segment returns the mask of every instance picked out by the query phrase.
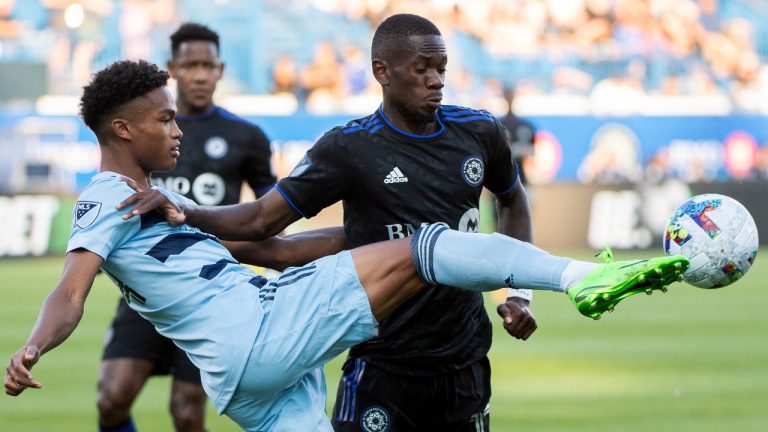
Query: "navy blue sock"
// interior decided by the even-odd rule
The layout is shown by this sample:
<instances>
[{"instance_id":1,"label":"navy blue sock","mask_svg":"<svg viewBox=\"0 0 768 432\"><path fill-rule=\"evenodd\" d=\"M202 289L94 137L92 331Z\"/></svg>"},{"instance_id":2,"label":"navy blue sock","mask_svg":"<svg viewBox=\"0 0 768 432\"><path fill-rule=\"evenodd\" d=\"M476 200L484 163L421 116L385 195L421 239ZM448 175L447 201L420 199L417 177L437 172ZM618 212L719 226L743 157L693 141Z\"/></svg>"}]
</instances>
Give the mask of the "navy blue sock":
<instances>
[{"instance_id":1,"label":"navy blue sock","mask_svg":"<svg viewBox=\"0 0 768 432\"><path fill-rule=\"evenodd\" d=\"M99 432L136 432L137 430L131 417L124 423L120 425L111 427L107 427L99 424Z\"/></svg>"},{"instance_id":2,"label":"navy blue sock","mask_svg":"<svg viewBox=\"0 0 768 432\"><path fill-rule=\"evenodd\" d=\"M411 254L418 274L427 284L440 284L475 291L490 291L506 286L511 288L562 291L561 278L563 271L571 259L552 255L532 245L501 234L493 234L465 233L449 229L441 225L428 225L418 229L414 234L411 243Z\"/></svg>"}]
</instances>

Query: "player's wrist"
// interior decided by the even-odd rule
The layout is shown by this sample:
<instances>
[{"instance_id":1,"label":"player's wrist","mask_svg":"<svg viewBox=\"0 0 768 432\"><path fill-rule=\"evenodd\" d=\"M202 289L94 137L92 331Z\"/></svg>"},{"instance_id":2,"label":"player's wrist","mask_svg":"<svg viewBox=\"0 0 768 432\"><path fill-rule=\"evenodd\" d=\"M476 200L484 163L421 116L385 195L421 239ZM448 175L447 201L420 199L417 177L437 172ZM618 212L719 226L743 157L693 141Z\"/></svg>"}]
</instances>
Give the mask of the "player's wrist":
<instances>
[{"instance_id":1,"label":"player's wrist","mask_svg":"<svg viewBox=\"0 0 768 432\"><path fill-rule=\"evenodd\" d=\"M507 299L514 298L519 298L525 300L529 302L533 300L533 294L532 290L523 289L507 288Z\"/></svg>"}]
</instances>

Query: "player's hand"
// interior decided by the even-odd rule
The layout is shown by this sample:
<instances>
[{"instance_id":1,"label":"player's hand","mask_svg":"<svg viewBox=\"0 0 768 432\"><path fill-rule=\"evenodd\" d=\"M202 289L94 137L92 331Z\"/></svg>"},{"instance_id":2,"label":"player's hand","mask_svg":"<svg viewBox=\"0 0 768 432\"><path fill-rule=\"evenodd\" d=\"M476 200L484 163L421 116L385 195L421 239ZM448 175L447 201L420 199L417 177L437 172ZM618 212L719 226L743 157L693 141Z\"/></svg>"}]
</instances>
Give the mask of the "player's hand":
<instances>
[{"instance_id":1,"label":"player's hand","mask_svg":"<svg viewBox=\"0 0 768 432\"><path fill-rule=\"evenodd\" d=\"M178 226L183 224L186 219L182 208L169 196L161 189L145 189L132 179L124 176L120 176L123 181L136 192L121 202L115 207L119 210L135 204L132 210L124 215L122 219L127 220L135 216L144 214L151 211L155 210L162 214L168 223L173 226Z\"/></svg>"},{"instance_id":2,"label":"player's hand","mask_svg":"<svg viewBox=\"0 0 768 432\"><path fill-rule=\"evenodd\" d=\"M25 346L12 356L9 364L6 369L4 384L6 394L12 396L17 396L28 388L42 388L41 384L33 379L30 369L40 359L40 353L36 346Z\"/></svg>"},{"instance_id":3,"label":"player's hand","mask_svg":"<svg viewBox=\"0 0 768 432\"><path fill-rule=\"evenodd\" d=\"M497 307L497 312L503 320L503 326L511 336L526 341L537 328L537 324L535 318L530 310L528 301L517 297L509 297L505 303L501 304Z\"/></svg>"}]
</instances>

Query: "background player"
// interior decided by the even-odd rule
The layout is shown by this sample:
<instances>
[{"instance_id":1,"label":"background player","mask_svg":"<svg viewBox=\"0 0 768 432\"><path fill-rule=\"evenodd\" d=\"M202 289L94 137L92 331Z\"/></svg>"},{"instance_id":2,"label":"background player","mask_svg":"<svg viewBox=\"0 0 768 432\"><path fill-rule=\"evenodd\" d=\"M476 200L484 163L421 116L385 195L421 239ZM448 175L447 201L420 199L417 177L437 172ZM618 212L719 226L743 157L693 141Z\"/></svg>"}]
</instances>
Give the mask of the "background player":
<instances>
[{"instance_id":1,"label":"background player","mask_svg":"<svg viewBox=\"0 0 768 432\"><path fill-rule=\"evenodd\" d=\"M377 243L334 255L285 272L281 277L268 281L236 262L215 237L183 223L185 216L175 201L194 209L194 202L174 193L149 189L151 171L173 169L180 152L181 133L174 120L176 108L166 84L168 74L145 62L124 61L112 65L96 74L80 99L83 121L96 133L103 152L99 172L81 194L73 211L73 223L62 278L45 302L27 343L12 356L3 380L6 393L15 397L28 388L42 388L29 371L42 355L67 339L82 317L85 301L99 267L114 281L133 309L152 322L157 330L183 348L200 369L203 385L220 413L224 412L248 431L328 431L332 428L324 410L325 388L321 366L346 348L375 334L377 324L403 302L423 288L424 282L487 291L514 279L521 288L566 291L581 313L601 314L629 295L666 287L687 268L687 258L676 256L599 265L553 256L529 244L502 235L466 234L434 224L417 229L411 241L404 239ZM339 238L320 238L293 249L293 261L303 261L343 246ZM263 223L270 202L279 202L281 195L271 191L262 199L232 208L257 210L251 224L267 236L276 229ZM250 249L254 261L280 256L281 239L271 239ZM136 200L163 201L173 198L162 207L169 225L153 212L137 217L144 203L126 210ZM145 192L132 195L126 183Z\"/></svg>"},{"instance_id":2,"label":"background player","mask_svg":"<svg viewBox=\"0 0 768 432\"><path fill-rule=\"evenodd\" d=\"M177 123L184 133L184 154L172 171L152 174L152 183L183 195L203 205L225 205L239 202L242 186L245 181L258 196L273 188L275 182L270 163L270 142L260 128L214 104L213 95L225 67L220 58L219 35L204 25L186 23L170 36L172 57L167 64L170 73L177 83ZM131 407L150 375L173 374L170 401L170 409L176 431L199 431L204 430L205 394L200 382L200 375L185 353L175 346L171 340L161 336L149 322L142 318L121 299L104 353L98 383L99 425L117 430L132 430Z\"/></svg>"},{"instance_id":3,"label":"background player","mask_svg":"<svg viewBox=\"0 0 768 432\"><path fill-rule=\"evenodd\" d=\"M508 142L511 149L512 156L516 163L518 169L519 179L523 185L527 185L527 179L525 171L525 161L533 155L535 139L535 128L531 122L516 115L513 108L515 93L515 88L504 88L504 97L509 109L505 115L501 118L501 122L506 128Z\"/></svg>"}]
</instances>

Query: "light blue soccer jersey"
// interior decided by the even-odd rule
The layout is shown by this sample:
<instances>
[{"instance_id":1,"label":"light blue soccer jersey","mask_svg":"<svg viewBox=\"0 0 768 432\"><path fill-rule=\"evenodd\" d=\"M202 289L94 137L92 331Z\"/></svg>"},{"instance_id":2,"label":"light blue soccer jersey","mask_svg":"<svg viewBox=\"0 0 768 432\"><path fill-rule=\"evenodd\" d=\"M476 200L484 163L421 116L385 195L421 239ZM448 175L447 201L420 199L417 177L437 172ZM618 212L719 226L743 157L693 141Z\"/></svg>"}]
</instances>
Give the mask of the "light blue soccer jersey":
<instances>
[{"instance_id":1,"label":"light blue soccer jersey","mask_svg":"<svg viewBox=\"0 0 768 432\"><path fill-rule=\"evenodd\" d=\"M258 289L266 280L235 260L216 238L188 225L172 227L154 212L125 221L121 217L131 209L115 210L116 205L134 192L114 172L103 172L95 176L80 196L73 211L73 226L66 252L81 248L91 251L104 259L102 269L118 286L130 306L155 326L160 334L171 339L188 354L193 363L201 370L202 384L220 414L225 409L236 389L264 316ZM174 193L174 198L183 203L190 200Z\"/></svg>"}]
</instances>

